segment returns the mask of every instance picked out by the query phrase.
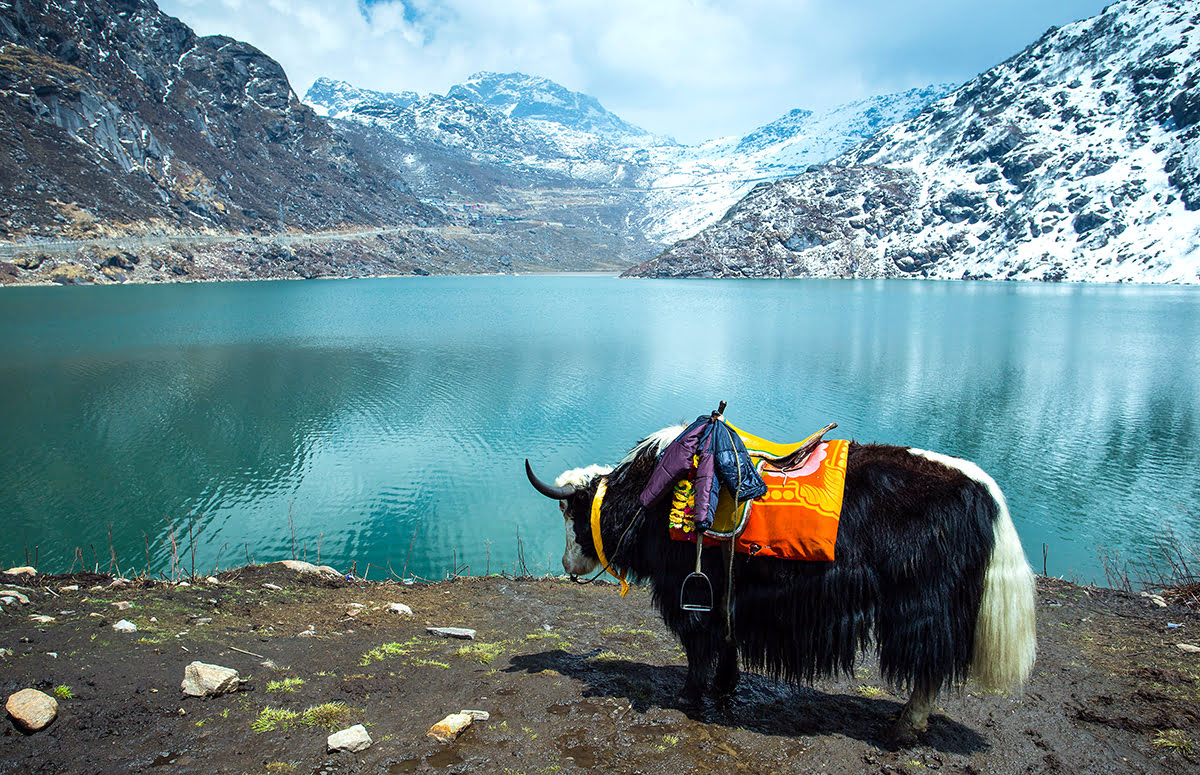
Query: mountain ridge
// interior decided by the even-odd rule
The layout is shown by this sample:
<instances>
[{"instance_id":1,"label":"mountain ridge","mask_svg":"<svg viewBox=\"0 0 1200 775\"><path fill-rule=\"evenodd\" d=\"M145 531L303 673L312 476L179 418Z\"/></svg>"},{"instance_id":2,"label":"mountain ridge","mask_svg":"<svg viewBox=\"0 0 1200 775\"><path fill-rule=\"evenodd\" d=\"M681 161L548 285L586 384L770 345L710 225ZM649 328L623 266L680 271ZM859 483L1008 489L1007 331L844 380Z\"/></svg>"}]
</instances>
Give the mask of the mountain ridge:
<instances>
[{"instance_id":1,"label":"mountain ridge","mask_svg":"<svg viewBox=\"0 0 1200 775\"><path fill-rule=\"evenodd\" d=\"M1095 17L1048 31L1041 39L909 119L893 125L829 163L753 191L717 224L627 271L628 276L683 277L911 277L1200 283L1200 13L1175 0L1127 0L1112 4Z\"/></svg>"}]
</instances>

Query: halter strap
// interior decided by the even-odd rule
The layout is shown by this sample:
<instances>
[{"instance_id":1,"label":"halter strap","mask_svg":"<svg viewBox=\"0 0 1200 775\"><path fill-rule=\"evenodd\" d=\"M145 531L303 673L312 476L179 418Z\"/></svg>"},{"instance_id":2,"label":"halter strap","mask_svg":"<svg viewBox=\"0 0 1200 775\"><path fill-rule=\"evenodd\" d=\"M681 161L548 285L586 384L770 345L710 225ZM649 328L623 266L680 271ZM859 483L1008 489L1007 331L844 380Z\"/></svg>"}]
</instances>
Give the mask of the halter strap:
<instances>
[{"instance_id":1,"label":"halter strap","mask_svg":"<svg viewBox=\"0 0 1200 775\"><path fill-rule=\"evenodd\" d=\"M600 516L603 499L607 489L607 479L601 477L591 507L591 530L595 549L599 560L606 572L620 582L621 588L620 595L625 598L630 586L624 575L619 575L610 567L603 548L600 526Z\"/></svg>"}]
</instances>

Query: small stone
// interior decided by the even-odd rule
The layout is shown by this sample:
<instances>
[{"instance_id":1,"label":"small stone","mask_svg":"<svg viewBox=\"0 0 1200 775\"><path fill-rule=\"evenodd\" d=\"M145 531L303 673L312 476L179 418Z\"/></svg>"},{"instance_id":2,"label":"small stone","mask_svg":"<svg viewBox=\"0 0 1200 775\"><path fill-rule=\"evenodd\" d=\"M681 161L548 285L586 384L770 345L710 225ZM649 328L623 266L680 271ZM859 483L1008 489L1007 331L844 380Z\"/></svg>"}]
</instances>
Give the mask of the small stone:
<instances>
[{"instance_id":1,"label":"small stone","mask_svg":"<svg viewBox=\"0 0 1200 775\"><path fill-rule=\"evenodd\" d=\"M352 752L359 752L371 746L373 741L365 728L361 723L329 735L327 739L327 747L329 752L347 751Z\"/></svg>"},{"instance_id":2,"label":"small stone","mask_svg":"<svg viewBox=\"0 0 1200 775\"><path fill-rule=\"evenodd\" d=\"M267 589L273 591L281 591L282 587L279 586L272 583L264 583L262 586Z\"/></svg>"},{"instance_id":3,"label":"small stone","mask_svg":"<svg viewBox=\"0 0 1200 775\"><path fill-rule=\"evenodd\" d=\"M185 667L185 674L181 686L182 691L189 696L206 697L217 696L236 691L241 683L237 671L226 667L195 661Z\"/></svg>"},{"instance_id":4,"label":"small stone","mask_svg":"<svg viewBox=\"0 0 1200 775\"><path fill-rule=\"evenodd\" d=\"M412 617L414 613L411 607L403 603L393 602L388 605L387 608L388 612L401 615L402 616Z\"/></svg>"},{"instance_id":5,"label":"small stone","mask_svg":"<svg viewBox=\"0 0 1200 775\"><path fill-rule=\"evenodd\" d=\"M111 589L121 589L129 587L131 583L128 579L122 578L116 578L107 586Z\"/></svg>"},{"instance_id":6,"label":"small stone","mask_svg":"<svg viewBox=\"0 0 1200 775\"><path fill-rule=\"evenodd\" d=\"M57 652L47 652L47 656L56 660L59 656Z\"/></svg>"},{"instance_id":7,"label":"small stone","mask_svg":"<svg viewBox=\"0 0 1200 775\"><path fill-rule=\"evenodd\" d=\"M4 603L20 602L23 605L27 605L30 603L30 599L22 593L15 590L7 589L0 592L0 598L3 598Z\"/></svg>"},{"instance_id":8,"label":"small stone","mask_svg":"<svg viewBox=\"0 0 1200 775\"><path fill-rule=\"evenodd\" d=\"M278 665L272 659L267 659L260 663L261 667L272 670L278 670Z\"/></svg>"},{"instance_id":9,"label":"small stone","mask_svg":"<svg viewBox=\"0 0 1200 775\"><path fill-rule=\"evenodd\" d=\"M219 585L221 582L217 577L213 576L208 576L205 580L207 584L214 585Z\"/></svg>"},{"instance_id":10,"label":"small stone","mask_svg":"<svg viewBox=\"0 0 1200 775\"><path fill-rule=\"evenodd\" d=\"M1146 598L1150 603L1159 607L1167 608L1167 604L1164 598L1160 595L1144 592L1143 591L1142 597Z\"/></svg>"},{"instance_id":11,"label":"small stone","mask_svg":"<svg viewBox=\"0 0 1200 775\"><path fill-rule=\"evenodd\" d=\"M1179 650L1185 653L1200 654L1200 646L1186 643L1179 643L1175 645Z\"/></svg>"},{"instance_id":12,"label":"small stone","mask_svg":"<svg viewBox=\"0 0 1200 775\"><path fill-rule=\"evenodd\" d=\"M188 587L192 586L188 582L184 581L179 581L181 582L177 582L176 586L179 587Z\"/></svg>"},{"instance_id":13,"label":"small stone","mask_svg":"<svg viewBox=\"0 0 1200 775\"><path fill-rule=\"evenodd\" d=\"M33 622L40 624L46 624L54 622L55 618L51 616L43 615L31 615L30 617Z\"/></svg>"},{"instance_id":14,"label":"small stone","mask_svg":"<svg viewBox=\"0 0 1200 775\"><path fill-rule=\"evenodd\" d=\"M153 623L157 623L158 622L157 617L151 616L153 617L150 617L149 621Z\"/></svg>"},{"instance_id":15,"label":"small stone","mask_svg":"<svg viewBox=\"0 0 1200 775\"><path fill-rule=\"evenodd\" d=\"M466 713L452 713L431 727L426 735L445 744L452 742L468 727L472 724L473 720L472 716Z\"/></svg>"},{"instance_id":16,"label":"small stone","mask_svg":"<svg viewBox=\"0 0 1200 775\"><path fill-rule=\"evenodd\" d=\"M476 635L476 630L467 628L449 627L427 627L427 633L447 638L466 639L475 639Z\"/></svg>"},{"instance_id":17,"label":"small stone","mask_svg":"<svg viewBox=\"0 0 1200 775\"><path fill-rule=\"evenodd\" d=\"M211 617L194 617L192 620L193 623L197 625L202 625L210 623L213 621Z\"/></svg>"},{"instance_id":18,"label":"small stone","mask_svg":"<svg viewBox=\"0 0 1200 775\"><path fill-rule=\"evenodd\" d=\"M55 718L57 714L57 701L49 695L34 689L23 689L10 696L5 705L6 710L18 728L27 733L37 732L49 725Z\"/></svg>"},{"instance_id":19,"label":"small stone","mask_svg":"<svg viewBox=\"0 0 1200 775\"><path fill-rule=\"evenodd\" d=\"M490 718L490 712L483 710L464 709L460 711L460 713L470 715L473 721L484 722L488 721Z\"/></svg>"},{"instance_id":20,"label":"small stone","mask_svg":"<svg viewBox=\"0 0 1200 775\"><path fill-rule=\"evenodd\" d=\"M118 610L130 610L133 606L131 602L125 601L117 601L119 602L114 602L110 605Z\"/></svg>"},{"instance_id":21,"label":"small stone","mask_svg":"<svg viewBox=\"0 0 1200 775\"><path fill-rule=\"evenodd\" d=\"M19 566L17 567L10 568L3 572L8 575L25 576L32 576L37 575L36 569L30 566Z\"/></svg>"},{"instance_id":22,"label":"small stone","mask_svg":"<svg viewBox=\"0 0 1200 775\"><path fill-rule=\"evenodd\" d=\"M68 585L60 588L59 591L60 593L65 592L72 592L80 590L78 585Z\"/></svg>"},{"instance_id":23,"label":"small stone","mask_svg":"<svg viewBox=\"0 0 1200 775\"><path fill-rule=\"evenodd\" d=\"M345 613L346 616L351 617L357 617L361 612L361 608L349 608Z\"/></svg>"},{"instance_id":24,"label":"small stone","mask_svg":"<svg viewBox=\"0 0 1200 775\"><path fill-rule=\"evenodd\" d=\"M298 633L297 637L311 638L316 636L315 630L311 628Z\"/></svg>"},{"instance_id":25,"label":"small stone","mask_svg":"<svg viewBox=\"0 0 1200 775\"><path fill-rule=\"evenodd\" d=\"M137 632L137 625L127 620L123 619L112 625L112 629L117 632L128 633Z\"/></svg>"}]
</instances>

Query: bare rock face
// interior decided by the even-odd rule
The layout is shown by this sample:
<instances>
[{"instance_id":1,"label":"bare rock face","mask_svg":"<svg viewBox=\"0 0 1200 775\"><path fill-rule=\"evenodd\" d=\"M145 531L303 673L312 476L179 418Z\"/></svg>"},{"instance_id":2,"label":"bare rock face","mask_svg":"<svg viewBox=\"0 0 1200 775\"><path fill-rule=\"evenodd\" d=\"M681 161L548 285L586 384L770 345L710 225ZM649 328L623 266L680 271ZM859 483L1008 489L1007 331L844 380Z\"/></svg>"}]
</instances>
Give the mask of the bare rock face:
<instances>
[{"instance_id":1,"label":"bare rock face","mask_svg":"<svg viewBox=\"0 0 1200 775\"><path fill-rule=\"evenodd\" d=\"M189 696L204 697L217 696L237 691L240 681L238 672L230 668L194 661L185 667L185 674L181 687L183 692Z\"/></svg>"},{"instance_id":2,"label":"bare rock face","mask_svg":"<svg viewBox=\"0 0 1200 775\"><path fill-rule=\"evenodd\" d=\"M34 689L26 689L18 691L9 697L6 703L6 710L16 726L22 731L28 733L33 733L41 730L53 722L57 715L57 702L53 697Z\"/></svg>"}]
</instances>

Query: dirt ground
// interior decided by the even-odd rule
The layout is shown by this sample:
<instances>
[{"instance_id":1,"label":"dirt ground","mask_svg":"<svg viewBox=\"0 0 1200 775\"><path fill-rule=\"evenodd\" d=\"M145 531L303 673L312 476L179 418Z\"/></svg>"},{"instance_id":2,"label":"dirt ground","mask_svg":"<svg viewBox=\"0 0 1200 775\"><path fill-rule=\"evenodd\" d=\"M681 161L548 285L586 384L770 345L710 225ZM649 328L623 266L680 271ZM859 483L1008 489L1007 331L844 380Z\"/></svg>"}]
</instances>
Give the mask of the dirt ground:
<instances>
[{"instance_id":1,"label":"dirt ground","mask_svg":"<svg viewBox=\"0 0 1200 775\"><path fill-rule=\"evenodd\" d=\"M1200 615L1178 607L1164 608L1118 592L1039 578L1039 655L1033 678L1020 696L982 694L969 687L943 696L920 745L904 750L888 746L889 723L904 700L880 682L869 654L853 675L798 689L745 674L733 705L685 712L676 699L684 678L684 657L639 588L622 600L612 585L578 585L564 579L477 578L414 586L300 576L275 564L224 572L217 582L184 586L145 582L112 589L104 576L18 578L0 575L0 582L22 586L31 603L3 605L0 626L0 689L3 698L27 686L60 695L58 720L39 733L23 735L5 718L0 739L0 773L502 773L919 773L934 769L954 773L1192 773L1200 771L1200 655L1181 651L1176 643L1200 643ZM209 699L186 697L180 687L185 665L195 660L232 667L248 680L237 693ZM461 708L490 711L449 745L425 737L430 725ZM325 752L327 733L357 723L365 724L375 744L358 754ZM435 638L426 626L470 627L478 631L475 641ZM110 625L123 618L138 625L136 633L116 633ZM409 605L414 618L387 612L390 601Z\"/></svg>"}]
</instances>

